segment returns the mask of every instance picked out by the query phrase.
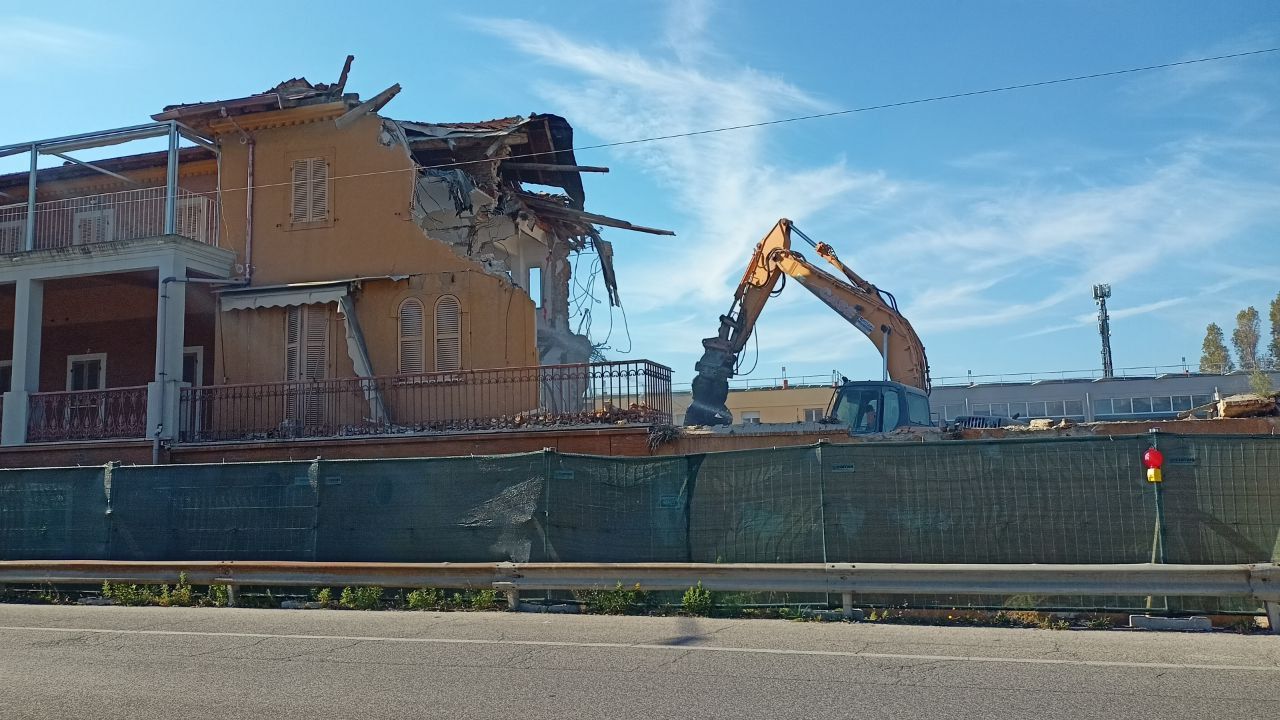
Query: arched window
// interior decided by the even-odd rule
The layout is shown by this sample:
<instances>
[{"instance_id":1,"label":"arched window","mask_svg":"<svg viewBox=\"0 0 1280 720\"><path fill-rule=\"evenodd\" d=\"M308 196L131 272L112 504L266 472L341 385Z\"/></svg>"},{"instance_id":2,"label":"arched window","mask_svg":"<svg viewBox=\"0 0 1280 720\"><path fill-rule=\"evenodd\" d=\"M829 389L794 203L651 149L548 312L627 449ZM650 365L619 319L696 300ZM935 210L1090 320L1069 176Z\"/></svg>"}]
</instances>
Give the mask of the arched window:
<instances>
[{"instance_id":1,"label":"arched window","mask_svg":"<svg viewBox=\"0 0 1280 720\"><path fill-rule=\"evenodd\" d=\"M435 363L437 371L453 371L462 369L461 316L459 300L451 295L443 295L437 302L435 308Z\"/></svg>"},{"instance_id":2,"label":"arched window","mask_svg":"<svg viewBox=\"0 0 1280 720\"><path fill-rule=\"evenodd\" d=\"M415 298L407 298L400 304L398 314L399 340L399 374L421 373L425 371L425 320L423 303Z\"/></svg>"}]
</instances>

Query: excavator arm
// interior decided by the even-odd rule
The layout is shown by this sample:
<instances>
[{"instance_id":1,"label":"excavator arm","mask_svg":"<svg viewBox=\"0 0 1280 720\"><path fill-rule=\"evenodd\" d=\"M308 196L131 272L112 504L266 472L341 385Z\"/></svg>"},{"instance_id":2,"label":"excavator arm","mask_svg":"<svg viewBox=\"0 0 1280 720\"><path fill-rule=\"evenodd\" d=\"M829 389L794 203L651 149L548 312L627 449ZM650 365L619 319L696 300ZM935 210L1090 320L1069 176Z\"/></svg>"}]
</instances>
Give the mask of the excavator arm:
<instances>
[{"instance_id":1,"label":"excavator arm","mask_svg":"<svg viewBox=\"0 0 1280 720\"><path fill-rule=\"evenodd\" d=\"M691 405L686 414L686 425L730 424L733 415L727 408L728 382L736 373L739 358L768 299L776 294L776 288L784 275L797 281L850 323L875 344L883 356L888 379L929 392L928 366L923 344L908 321L899 313L894 297L864 280L841 262L830 245L815 243L793 226L789 220L783 218L756 247L728 313L722 316L718 335L703 340L704 354L695 366ZM789 248L793 231L815 247L818 254L841 272L848 282L815 266L800 254Z\"/></svg>"}]
</instances>

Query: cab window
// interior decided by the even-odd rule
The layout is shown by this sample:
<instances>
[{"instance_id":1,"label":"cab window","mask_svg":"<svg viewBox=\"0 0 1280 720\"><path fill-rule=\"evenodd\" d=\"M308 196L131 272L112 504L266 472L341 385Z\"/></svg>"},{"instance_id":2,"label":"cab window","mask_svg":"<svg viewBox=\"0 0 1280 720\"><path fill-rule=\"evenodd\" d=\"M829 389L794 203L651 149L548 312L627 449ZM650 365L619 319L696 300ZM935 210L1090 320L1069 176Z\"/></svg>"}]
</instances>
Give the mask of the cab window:
<instances>
[{"instance_id":1,"label":"cab window","mask_svg":"<svg viewBox=\"0 0 1280 720\"><path fill-rule=\"evenodd\" d=\"M930 407L928 398L911 393L907 393L908 413L911 425L919 425L926 426L932 424L931 419Z\"/></svg>"},{"instance_id":2,"label":"cab window","mask_svg":"<svg viewBox=\"0 0 1280 720\"><path fill-rule=\"evenodd\" d=\"M881 398L881 392L877 389L864 389L862 390L848 390L843 393L836 409L836 417L853 432L860 433L877 432L880 426L879 421Z\"/></svg>"},{"instance_id":3,"label":"cab window","mask_svg":"<svg viewBox=\"0 0 1280 720\"><path fill-rule=\"evenodd\" d=\"M887 432L894 429L900 425L902 417L900 396L899 393L892 389L886 389L883 396L883 420L882 429Z\"/></svg>"}]
</instances>

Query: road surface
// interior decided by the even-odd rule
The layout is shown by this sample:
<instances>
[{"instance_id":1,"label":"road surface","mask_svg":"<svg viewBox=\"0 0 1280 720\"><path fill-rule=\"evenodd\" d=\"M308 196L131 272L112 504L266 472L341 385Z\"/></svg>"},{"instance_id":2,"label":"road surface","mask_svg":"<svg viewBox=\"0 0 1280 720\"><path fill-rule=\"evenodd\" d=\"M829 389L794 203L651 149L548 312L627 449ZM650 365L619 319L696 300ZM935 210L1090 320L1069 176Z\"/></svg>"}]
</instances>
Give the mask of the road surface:
<instances>
[{"instance_id":1,"label":"road surface","mask_svg":"<svg viewBox=\"0 0 1280 720\"><path fill-rule=\"evenodd\" d=\"M1280 702L1280 636L922 627L775 621L522 614L85 607L0 605L0 715L6 718L143 717L508 718L744 718L1145 718L1276 717Z\"/></svg>"}]
</instances>

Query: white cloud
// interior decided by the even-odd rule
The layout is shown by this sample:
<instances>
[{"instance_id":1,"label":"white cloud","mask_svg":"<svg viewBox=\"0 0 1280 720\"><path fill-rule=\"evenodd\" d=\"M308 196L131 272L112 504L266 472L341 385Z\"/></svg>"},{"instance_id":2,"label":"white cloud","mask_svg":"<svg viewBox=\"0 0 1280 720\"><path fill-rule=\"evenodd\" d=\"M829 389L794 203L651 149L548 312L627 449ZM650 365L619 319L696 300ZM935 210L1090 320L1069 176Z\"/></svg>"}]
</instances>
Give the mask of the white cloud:
<instances>
[{"instance_id":1,"label":"white cloud","mask_svg":"<svg viewBox=\"0 0 1280 720\"><path fill-rule=\"evenodd\" d=\"M714 48L706 36L706 31L714 10L713 0L677 0L668 4L665 22L665 43L682 65L689 65L714 54Z\"/></svg>"},{"instance_id":2,"label":"white cloud","mask_svg":"<svg viewBox=\"0 0 1280 720\"><path fill-rule=\"evenodd\" d=\"M856 197L865 205L875 205L894 195L898 188L880 173L854 171L841 158L819 166L782 165L770 151L767 129L756 128L620 147L614 150L625 162L642 167L657 178L682 217L678 239L661 246L660 257L620 263L619 272L631 308L644 312L694 301L726 306L751 248L781 216L801 220ZM684 50L665 57L580 41L548 27L517 20L486 20L476 26L503 38L525 54L575 75L571 81L544 81L537 89L561 113L573 119L577 127L608 143L766 121L805 109L827 108L823 102L790 83L750 68L705 61L705 50L693 62ZM696 36L706 24L706 4L694 3L692 13L669 12L667 37L685 49L705 42Z\"/></svg>"},{"instance_id":3,"label":"white cloud","mask_svg":"<svg viewBox=\"0 0 1280 720\"><path fill-rule=\"evenodd\" d=\"M1116 309L1109 307L1108 312L1110 319L1114 321L1157 312L1164 309L1184 304L1193 298L1184 296L1161 300L1141 305ZM1097 314L1090 313L1077 315L1072 322L1038 329L1018 335L1018 339L1040 336L1094 325L1097 321Z\"/></svg>"},{"instance_id":4,"label":"white cloud","mask_svg":"<svg viewBox=\"0 0 1280 720\"><path fill-rule=\"evenodd\" d=\"M1020 331L1032 337L1081 326L1076 313L1096 281L1147 287L1172 268L1197 267L1216 252L1266 228L1280 212L1280 143L1273 133L1199 132L1148 148L1094 146L1062 130L1012 148L998 146L954 159L938 158L939 165L982 174L983 185L902 177L852 165L837 155L815 165L776 150L771 128L755 128L612 148L620 164L646 170L679 218L671 225L680 237L618 246L618 269L638 351L675 361L682 375L725 309L752 245L782 216L829 230L851 215L868 218L853 235L879 233L876 239L840 238L846 262L897 295L904 311L933 348L943 339L954 347L980 328L989 345ZM607 143L749 124L831 107L792 81L750 68L718 51L710 36L712 2L670 4L657 54L569 36L554 28L517 20L487 20L475 25L556 71L537 84L538 93L579 128ZM812 299L793 289L771 303L761 322L760 349L765 365L831 363L876 352ZM1168 298L1146 291L1152 302L1112 312L1117 320L1198 302L1178 315L1189 317L1202 309L1211 288L1171 287ZM1232 76L1212 74L1181 78L1184 88L1156 88L1167 95L1191 88L1230 86ZM1224 287L1257 280L1257 275L1223 269L1207 281ZM1268 113L1265 102L1252 112Z\"/></svg>"},{"instance_id":5,"label":"white cloud","mask_svg":"<svg viewBox=\"0 0 1280 720\"><path fill-rule=\"evenodd\" d=\"M120 45L120 40L115 36L73 25L26 17L0 17L0 46L5 49L6 60L0 67L0 74L15 75L34 69L47 69L49 65L84 64L100 58Z\"/></svg>"},{"instance_id":6,"label":"white cloud","mask_svg":"<svg viewBox=\"0 0 1280 720\"><path fill-rule=\"evenodd\" d=\"M1143 282L1169 274L1173 266L1200 263L1217 248L1269 223L1280 211L1280 185L1274 177L1239 176L1219 169L1221 157L1208 149L1178 150L1171 157L1155 160L1123 181L1074 189L1000 187L983 189L977 199L958 188L938 187L934 192L956 196L957 203L936 213L930 229L910 229L867 254L872 267L897 267L904 276L928 279L929 287L915 288L905 313L923 332L1005 324L1040 315L1069 299L1086 297L1093 282ZM1043 295L1039 301L1009 300L1035 289ZM1074 325L1057 325L1028 333L1037 335Z\"/></svg>"}]
</instances>

